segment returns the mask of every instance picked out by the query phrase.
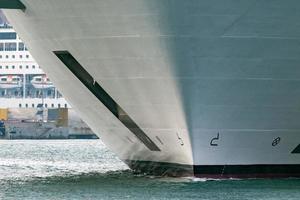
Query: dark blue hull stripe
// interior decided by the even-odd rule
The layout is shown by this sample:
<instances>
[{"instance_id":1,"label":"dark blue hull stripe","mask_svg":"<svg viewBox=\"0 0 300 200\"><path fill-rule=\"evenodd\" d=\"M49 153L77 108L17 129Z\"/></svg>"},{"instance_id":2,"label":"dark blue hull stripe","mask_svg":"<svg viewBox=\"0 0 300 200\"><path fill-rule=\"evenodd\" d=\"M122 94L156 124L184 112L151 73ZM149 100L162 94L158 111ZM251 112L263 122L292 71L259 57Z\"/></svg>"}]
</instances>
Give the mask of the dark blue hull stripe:
<instances>
[{"instance_id":1,"label":"dark blue hull stripe","mask_svg":"<svg viewBox=\"0 0 300 200\"><path fill-rule=\"evenodd\" d=\"M154 151L160 151L159 147L147 136L144 132L118 104L112 98L95 80L81 65L68 51L54 51L55 55L59 58L72 73L88 88L90 92L94 94L98 99L100 101L106 106L106 108L110 110L114 116L118 118L122 124L128 128L149 150Z\"/></svg>"},{"instance_id":2,"label":"dark blue hull stripe","mask_svg":"<svg viewBox=\"0 0 300 200\"><path fill-rule=\"evenodd\" d=\"M172 163L155 162L147 161L142 161L124 160L129 166L130 168L139 173L143 173L160 176L166 175L171 176L191 176L209 178L280 178L278 177L285 178L291 177L300 178L300 164L293 164L283 165L285 164L277 165L272 164L256 165L187 165Z\"/></svg>"}]
</instances>

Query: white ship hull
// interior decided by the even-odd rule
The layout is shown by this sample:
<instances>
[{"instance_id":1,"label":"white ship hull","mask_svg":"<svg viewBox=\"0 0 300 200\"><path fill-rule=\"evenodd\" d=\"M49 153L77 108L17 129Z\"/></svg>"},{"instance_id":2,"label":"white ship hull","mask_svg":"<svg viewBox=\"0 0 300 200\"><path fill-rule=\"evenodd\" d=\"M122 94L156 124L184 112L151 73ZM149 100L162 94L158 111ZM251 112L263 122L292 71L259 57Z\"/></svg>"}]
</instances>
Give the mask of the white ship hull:
<instances>
[{"instance_id":1,"label":"white ship hull","mask_svg":"<svg viewBox=\"0 0 300 200\"><path fill-rule=\"evenodd\" d=\"M53 0L49 1L23 0L26 10L5 10L6 15L37 61L70 103L88 124L117 155L134 169L155 173L176 175L181 174L192 174L202 177L267 177L300 176L300 112L299 108L300 96L300 52L298 23L300 19L300 2L291 0L283 1L272 0L268 1L202 0L193 1L131 0L122 1L112 0L91 0L83 1ZM68 61L79 67L67 66Z\"/></svg>"}]
</instances>

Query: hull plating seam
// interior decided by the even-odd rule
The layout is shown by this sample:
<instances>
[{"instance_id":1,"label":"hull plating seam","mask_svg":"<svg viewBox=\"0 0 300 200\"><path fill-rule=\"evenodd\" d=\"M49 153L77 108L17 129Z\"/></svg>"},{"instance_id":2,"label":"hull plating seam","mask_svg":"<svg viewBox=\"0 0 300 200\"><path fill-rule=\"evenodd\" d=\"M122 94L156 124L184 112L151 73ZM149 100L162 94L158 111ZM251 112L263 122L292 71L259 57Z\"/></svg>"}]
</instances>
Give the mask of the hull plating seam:
<instances>
[{"instance_id":1,"label":"hull plating seam","mask_svg":"<svg viewBox=\"0 0 300 200\"><path fill-rule=\"evenodd\" d=\"M68 51L54 51L55 55L59 58L72 73L88 88L90 92L92 92L104 105L107 108L111 111L113 115L119 119L121 123L127 127L149 150L154 151L160 151L159 147L147 136L144 132L127 114L112 98L95 80L81 65Z\"/></svg>"}]
</instances>

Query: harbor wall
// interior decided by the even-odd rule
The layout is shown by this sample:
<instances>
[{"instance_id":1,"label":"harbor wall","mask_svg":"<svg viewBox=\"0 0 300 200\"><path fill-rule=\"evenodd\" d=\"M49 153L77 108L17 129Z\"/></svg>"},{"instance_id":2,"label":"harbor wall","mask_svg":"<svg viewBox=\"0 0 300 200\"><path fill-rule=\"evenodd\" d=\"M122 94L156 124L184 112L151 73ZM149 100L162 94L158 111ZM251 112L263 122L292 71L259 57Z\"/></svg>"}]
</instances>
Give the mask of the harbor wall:
<instances>
[{"instance_id":1,"label":"harbor wall","mask_svg":"<svg viewBox=\"0 0 300 200\"><path fill-rule=\"evenodd\" d=\"M0 134L0 139L99 139L91 130L77 115L72 109L64 108L51 109L29 108L13 108L9 109L0 109L0 116L4 125L1 130L5 130L4 134Z\"/></svg>"}]
</instances>

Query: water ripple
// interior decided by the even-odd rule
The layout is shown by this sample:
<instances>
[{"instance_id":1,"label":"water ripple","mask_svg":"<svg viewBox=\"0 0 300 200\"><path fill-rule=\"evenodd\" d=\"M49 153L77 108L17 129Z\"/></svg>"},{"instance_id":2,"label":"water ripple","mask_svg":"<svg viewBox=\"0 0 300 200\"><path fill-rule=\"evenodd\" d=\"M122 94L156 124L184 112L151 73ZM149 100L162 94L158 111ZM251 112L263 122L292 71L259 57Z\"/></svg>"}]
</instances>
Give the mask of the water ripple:
<instances>
[{"instance_id":1,"label":"water ripple","mask_svg":"<svg viewBox=\"0 0 300 200\"><path fill-rule=\"evenodd\" d=\"M19 199L26 200L38 199L47 200L57 199L62 200L97 199L194 199L216 200L215 199L235 200L246 199L277 200L281 199L298 200L300 196L300 179L254 180L228 180L224 181L208 179L201 179L190 177L177 178L148 176L134 173L111 152L105 146L100 140L89 140L85 141L75 140L69 140L67 141L0 141L1 150L0 153L0 199L11 200Z\"/></svg>"}]
</instances>

